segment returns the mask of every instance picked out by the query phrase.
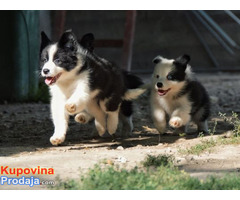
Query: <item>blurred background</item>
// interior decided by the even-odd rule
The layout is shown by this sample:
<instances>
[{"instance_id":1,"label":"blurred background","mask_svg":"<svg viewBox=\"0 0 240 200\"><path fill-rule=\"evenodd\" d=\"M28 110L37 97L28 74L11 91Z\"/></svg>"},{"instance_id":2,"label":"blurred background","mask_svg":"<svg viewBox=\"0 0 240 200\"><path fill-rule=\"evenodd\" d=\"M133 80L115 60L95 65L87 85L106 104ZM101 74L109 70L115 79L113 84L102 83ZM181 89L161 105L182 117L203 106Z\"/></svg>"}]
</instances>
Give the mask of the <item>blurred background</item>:
<instances>
[{"instance_id":1,"label":"blurred background","mask_svg":"<svg viewBox=\"0 0 240 200\"><path fill-rule=\"evenodd\" d=\"M116 63L121 67L134 73L142 75L151 74L153 70L153 66L152 61L158 54L168 58L175 58L183 54L188 54L192 57L191 64L194 71L210 73L227 72L234 73L240 70L240 23L240 11L139 11L85 11L25 11L0 11L2 23L2 28L0 34L1 47L0 60L0 103L29 101L42 102L48 102L48 92L46 87L39 77L39 60L40 32L44 30L52 40L57 41L65 29L72 29L79 39L86 33L92 32L95 36L95 51L98 55Z\"/></svg>"}]
</instances>

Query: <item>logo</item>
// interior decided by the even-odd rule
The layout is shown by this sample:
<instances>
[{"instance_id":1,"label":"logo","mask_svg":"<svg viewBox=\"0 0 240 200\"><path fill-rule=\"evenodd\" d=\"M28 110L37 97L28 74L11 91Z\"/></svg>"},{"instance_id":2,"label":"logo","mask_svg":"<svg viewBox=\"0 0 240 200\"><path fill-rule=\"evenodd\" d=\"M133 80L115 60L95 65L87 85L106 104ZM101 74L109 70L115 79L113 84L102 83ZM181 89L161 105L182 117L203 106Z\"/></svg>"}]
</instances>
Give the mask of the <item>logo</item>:
<instances>
[{"instance_id":1,"label":"logo","mask_svg":"<svg viewBox=\"0 0 240 200\"><path fill-rule=\"evenodd\" d=\"M1 166L0 170L0 174L4 176L1 176L0 179L0 185L27 185L31 187L32 187L35 185L49 185L49 184L53 185L54 183L54 181L40 181L40 179L33 176L27 177L23 176L19 177L21 175L31 175L29 174L36 175L53 175L54 173L54 169L52 168L43 168L39 166L38 166L35 168L12 168L8 166ZM17 177L11 178L6 175L14 175Z\"/></svg>"}]
</instances>

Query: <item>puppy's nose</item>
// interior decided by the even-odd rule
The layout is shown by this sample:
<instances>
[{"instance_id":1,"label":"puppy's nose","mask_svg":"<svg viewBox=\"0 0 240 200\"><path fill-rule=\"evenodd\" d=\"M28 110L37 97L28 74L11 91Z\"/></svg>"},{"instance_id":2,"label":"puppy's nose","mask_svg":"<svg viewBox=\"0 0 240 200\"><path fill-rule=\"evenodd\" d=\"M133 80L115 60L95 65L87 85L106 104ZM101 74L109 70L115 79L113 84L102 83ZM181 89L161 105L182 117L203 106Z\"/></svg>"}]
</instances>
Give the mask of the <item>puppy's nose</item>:
<instances>
[{"instance_id":1,"label":"puppy's nose","mask_svg":"<svg viewBox=\"0 0 240 200\"><path fill-rule=\"evenodd\" d=\"M43 73L46 74L48 74L50 70L45 68L44 70L43 68Z\"/></svg>"},{"instance_id":2,"label":"puppy's nose","mask_svg":"<svg viewBox=\"0 0 240 200\"><path fill-rule=\"evenodd\" d=\"M162 88L163 86L164 85L160 82L156 82L158 83L156 84L158 88Z\"/></svg>"}]
</instances>

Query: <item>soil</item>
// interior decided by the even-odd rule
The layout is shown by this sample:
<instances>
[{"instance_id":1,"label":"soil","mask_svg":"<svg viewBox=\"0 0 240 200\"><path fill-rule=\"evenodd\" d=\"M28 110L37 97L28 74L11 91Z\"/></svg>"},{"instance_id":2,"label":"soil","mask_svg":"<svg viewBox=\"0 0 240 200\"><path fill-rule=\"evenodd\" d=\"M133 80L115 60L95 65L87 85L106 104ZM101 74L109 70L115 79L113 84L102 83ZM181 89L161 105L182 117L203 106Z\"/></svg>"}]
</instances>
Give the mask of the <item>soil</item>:
<instances>
[{"instance_id":1,"label":"soil","mask_svg":"<svg viewBox=\"0 0 240 200\"><path fill-rule=\"evenodd\" d=\"M94 128L93 123L83 125L75 122L73 118L70 120L68 133L65 142L59 146L51 146L49 139L53 132L53 127L49 110L49 105L40 103L10 104L6 102L0 106L0 162L2 166L29 168L43 167L54 169L54 175L33 175L41 180L54 180L58 176L62 179L73 178L77 178L96 164L104 160L110 164L115 164L129 169L141 163L148 154L154 155L165 154L174 155L176 164L192 176L203 179L210 175L222 175L231 172L239 172L240 168L240 149L239 145L226 145L214 147L211 152L205 152L198 155L184 155L179 152L179 149L186 149L201 142L202 138L197 137L196 132L196 127L192 125L190 133L184 136L174 135L170 129L167 134L161 135L159 144L159 136L151 120L149 105L149 94L147 93L135 101L135 113L133 118L134 128L133 135L129 138L123 139L118 138L114 143L111 137L106 137L102 138L98 137L93 138L91 134ZM229 124L219 117L218 112L226 113L230 117L232 111L240 114L240 92L239 94L240 83L239 74L199 74L198 78L204 85L210 94L212 102L212 113L209 123L209 128L212 129L214 125L214 120L218 121L215 136L204 136L204 138L217 137L224 134L232 128ZM46 185L32 187L26 186L0 185L0 189L47 189ZM149 79L150 75L142 76L145 80Z\"/></svg>"}]
</instances>

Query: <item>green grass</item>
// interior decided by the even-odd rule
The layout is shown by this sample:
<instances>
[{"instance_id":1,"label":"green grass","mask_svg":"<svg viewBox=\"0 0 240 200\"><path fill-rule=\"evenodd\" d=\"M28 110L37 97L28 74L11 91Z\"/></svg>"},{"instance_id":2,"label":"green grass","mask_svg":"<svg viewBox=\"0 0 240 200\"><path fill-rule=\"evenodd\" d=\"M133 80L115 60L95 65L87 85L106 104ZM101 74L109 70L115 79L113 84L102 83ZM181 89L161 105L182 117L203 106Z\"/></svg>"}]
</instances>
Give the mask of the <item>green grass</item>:
<instances>
[{"instance_id":1,"label":"green grass","mask_svg":"<svg viewBox=\"0 0 240 200\"><path fill-rule=\"evenodd\" d=\"M232 129L234 136L238 136L236 137L240 136L240 120L238 116L238 114L233 111L232 110L232 115L231 117L227 117L226 114L227 113L223 113L219 112L219 116L225 120L227 122L233 126L233 129Z\"/></svg>"},{"instance_id":2,"label":"green grass","mask_svg":"<svg viewBox=\"0 0 240 200\"><path fill-rule=\"evenodd\" d=\"M189 148L184 149L182 148L178 150L179 153L184 154L190 154L199 155L204 152L212 152L214 147L222 145L236 145L240 144L240 138L238 135L236 138L236 136L228 138L226 138L222 136L218 136L218 137L214 139L215 138L206 139L202 139L200 143L193 146Z\"/></svg>"},{"instance_id":3,"label":"green grass","mask_svg":"<svg viewBox=\"0 0 240 200\"><path fill-rule=\"evenodd\" d=\"M200 143L193 146L189 148L185 149L179 149L179 153L186 154L192 154L199 155L204 152L211 152L215 146L226 145L235 145L240 144L240 121L238 117L238 114L234 112L231 113L233 114L229 117L227 117L225 113L219 113L220 117L233 126L232 130L231 131L233 132L233 136L232 137L228 137L220 136L214 139L212 138L208 139L204 139L203 135L201 133L200 136L202 139ZM209 130L210 135L214 135L216 133L217 121L214 121L214 125L212 129Z\"/></svg>"},{"instance_id":4,"label":"green grass","mask_svg":"<svg viewBox=\"0 0 240 200\"><path fill-rule=\"evenodd\" d=\"M154 167L163 166L167 166L172 165L172 160L174 159L170 156L166 155L157 155L159 156L148 155L144 161L143 160L143 165L144 167L148 167L152 166Z\"/></svg>"},{"instance_id":5,"label":"green grass","mask_svg":"<svg viewBox=\"0 0 240 200\"><path fill-rule=\"evenodd\" d=\"M70 179L66 181L63 181L59 179L56 180L56 185L51 189L80 190L207 190L240 189L240 176L237 174L232 175L228 175L222 178L214 177L210 177L203 181L196 178L191 177L185 172L180 170L173 165L172 158L162 155L157 156L148 156L142 164L148 167L135 168L131 170L120 169L116 166L110 166L95 165L94 168L89 170L85 175L78 179Z\"/></svg>"},{"instance_id":6,"label":"green grass","mask_svg":"<svg viewBox=\"0 0 240 200\"><path fill-rule=\"evenodd\" d=\"M202 153L207 151L210 152L214 146L215 147L218 143L218 141L213 139L212 137L211 139L207 140L209 139L203 139L201 142L201 143L195 145L189 148L185 149L179 149L179 153L184 154L189 154L200 155Z\"/></svg>"}]
</instances>

